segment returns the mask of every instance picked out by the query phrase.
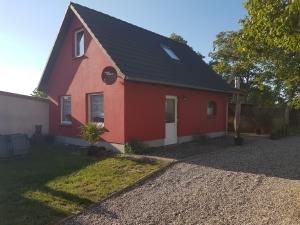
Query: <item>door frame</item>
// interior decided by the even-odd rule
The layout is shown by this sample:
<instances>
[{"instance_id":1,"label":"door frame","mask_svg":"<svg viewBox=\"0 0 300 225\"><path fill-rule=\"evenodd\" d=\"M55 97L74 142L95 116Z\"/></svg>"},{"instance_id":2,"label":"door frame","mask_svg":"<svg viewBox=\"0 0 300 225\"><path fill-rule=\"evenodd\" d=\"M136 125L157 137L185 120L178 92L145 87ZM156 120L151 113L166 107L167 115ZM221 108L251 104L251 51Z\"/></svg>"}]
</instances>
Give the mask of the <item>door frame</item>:
<instances>
[{"instance_id":1,"label":"door frame","mask_svg":"<svg viewBox=\"0 0 300 225\"><path fill-rule=\"evenodd\" d=\"M178 117L177 119L178 111L178 100L177 96L170 95L166 95L164 99L164 105L166 104L166 100L169 99L174 99L175 101L175 120L174 122L176 126L176 143L173 144L177 144L178 142ZM166 124L167 124L165 120L164 121L164 128L165 132L164 145L166 145ZM165 114L166 112L166 108L164 112Z\"/></svg>"}]
</instances>

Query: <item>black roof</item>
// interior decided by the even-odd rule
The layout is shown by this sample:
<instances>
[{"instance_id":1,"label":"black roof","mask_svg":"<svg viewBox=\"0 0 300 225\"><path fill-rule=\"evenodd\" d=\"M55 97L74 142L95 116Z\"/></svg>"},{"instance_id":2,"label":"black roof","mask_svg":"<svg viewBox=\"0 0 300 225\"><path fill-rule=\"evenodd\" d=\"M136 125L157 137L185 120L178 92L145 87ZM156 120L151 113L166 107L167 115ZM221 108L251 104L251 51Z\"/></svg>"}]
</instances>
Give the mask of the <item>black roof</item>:
<instances>
[{"instance_id":1,"label":"black roof","mask_svg":"<svg viewBox=\"0 0 300 225\"><path fill-rule=\"evenodd\" d=\"M189 46L179 43L161 35L155 33L120 20L105 14L72 2L71 4L84 22L117 66L126 77L123 79L129 80L162 84L183 87L224 92L234 92L235 90L210 68ZM169 57L163 49L162 45L169 47L177 55L180 60L175 60ZM43 77L39 85L42 86ZM44 74L47 72L47 65Z\"/></svg>"}]
</instances>

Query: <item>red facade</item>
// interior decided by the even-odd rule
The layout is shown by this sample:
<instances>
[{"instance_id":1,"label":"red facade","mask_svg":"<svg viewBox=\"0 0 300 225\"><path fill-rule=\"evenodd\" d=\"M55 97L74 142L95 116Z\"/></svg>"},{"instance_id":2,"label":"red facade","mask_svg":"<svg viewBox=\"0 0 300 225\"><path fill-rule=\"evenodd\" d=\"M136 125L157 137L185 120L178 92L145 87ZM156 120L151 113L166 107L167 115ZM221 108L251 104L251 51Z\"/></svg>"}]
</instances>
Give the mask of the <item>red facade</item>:
<instances>
[{"instance_id":1,"label":"red facade","mask_svg":"<svg viewBox=\"0 0 300 225\"><path fill-rule=\"evenodd\" d=\"M195 90L153 84L126 82L125 85L125 137L126 141L134 139L144 141L160 139L164 139L165 135L165 96L176 96L178 100L177 107L177 132L178 136L185 136L208 133L225 131L226 127L226 111L228 96L220 93ZM207 110L208 102L212 100L217 103L217 112L216 116L211 117L207 115Z\"/></svg>"},{"instance_id":2,"label":"red facade","mask_svg":"<svg viewBox=\"0 0 300 225\"><path fill-rule=\"evenodd\" d=\"M128 81L119 76L116 82L112 85L107 85L102 82L101 77L101 73L104 68L108 66L114 66L114 64L104 51L91 36L87 30L84 30L85 34L85 53L83 57L78 58L74 58L74 32L84 27L79 20L74 18L68 30L52 71L48 85L48 93L50 101L50 132L56 135L72 137L79 137L79 126L88 122L88 102L87 95L93 93L104 93L104 104L105 126L108 132L103 135L104 140L113 143L123 144L133 139L143 141L162 139L165 137L165 96L169 95L176 96L178 100L177 111L177 131L178 137L205 133L226 131L226 108L228 95L222 93L205 91L154 84ZM60 120L60 96L71 95L72 109L72 125L61 125ZM212 117L207 115L207 107L210 100L217 102L217 111L216 115Z\"/></svg>"}]
</instances>

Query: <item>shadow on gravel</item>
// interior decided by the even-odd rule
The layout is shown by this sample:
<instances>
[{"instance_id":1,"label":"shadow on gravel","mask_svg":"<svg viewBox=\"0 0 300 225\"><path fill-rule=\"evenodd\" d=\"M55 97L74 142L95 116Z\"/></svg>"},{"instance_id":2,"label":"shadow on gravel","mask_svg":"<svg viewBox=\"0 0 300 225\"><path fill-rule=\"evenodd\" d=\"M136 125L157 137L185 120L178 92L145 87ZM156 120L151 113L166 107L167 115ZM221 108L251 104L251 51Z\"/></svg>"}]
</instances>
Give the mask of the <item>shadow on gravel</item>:
<instances>
[{"instance_id":1,"label":"shadow on gravel","mask_svg":"<svg viewBox=\"0 0 300 225\"><path fill-rule=\"evenodd\" d=\"M218 151L222 149L224 150L225 149L233 146L233 138L230 136L225 136L227 137L223 137L212 139L208 139L204 142L191 142L174 145L164 146L151 149L148 151L147 155L162 157L164 157L172 159L181 160L191 156Z\"/></svg>"},{"instance_id":2,"label":"shadow on gravel","mask_svg":"<svg viewBox=\"0 0 300 225\"><path fill-rule=\"evenodd\" d=\"M267 138L257 137L246 137L244 146L234 146L232 142L232 137L218 138L206 144L192 143L177 145L158 149L151 154L183 160L184 162L228 171L250 173L293 180L300 180L300 137L289 137L281 140L273 141Z\"/></svg>"}]
</instances>

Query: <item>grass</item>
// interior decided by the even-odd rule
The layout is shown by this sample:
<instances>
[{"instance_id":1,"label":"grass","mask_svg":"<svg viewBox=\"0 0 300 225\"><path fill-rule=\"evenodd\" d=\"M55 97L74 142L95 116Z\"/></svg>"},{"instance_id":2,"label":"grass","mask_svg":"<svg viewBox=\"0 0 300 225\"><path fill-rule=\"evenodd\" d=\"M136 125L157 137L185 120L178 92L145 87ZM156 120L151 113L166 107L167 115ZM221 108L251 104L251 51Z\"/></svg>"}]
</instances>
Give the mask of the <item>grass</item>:
<instances>
[{"instance_id":1,"label":"grass","mask_svg":"<svg viewBox=\"0 0 300 225\"><path fill-rule=\"evenodd\" d=\"M115 156L99 160L93 159L83 155L78 150L55 146L42 147L37 147L31 150L31 154L23 158L0 161L0 225L41 225L52 224L69 215L75 213L92 204L97 202L107 196L111 193L119 190L133 183L142 177L166 165L166 163L161 161L149 162L144 162L122 158L121 156Z\"/></svg>"}]
</instances>

